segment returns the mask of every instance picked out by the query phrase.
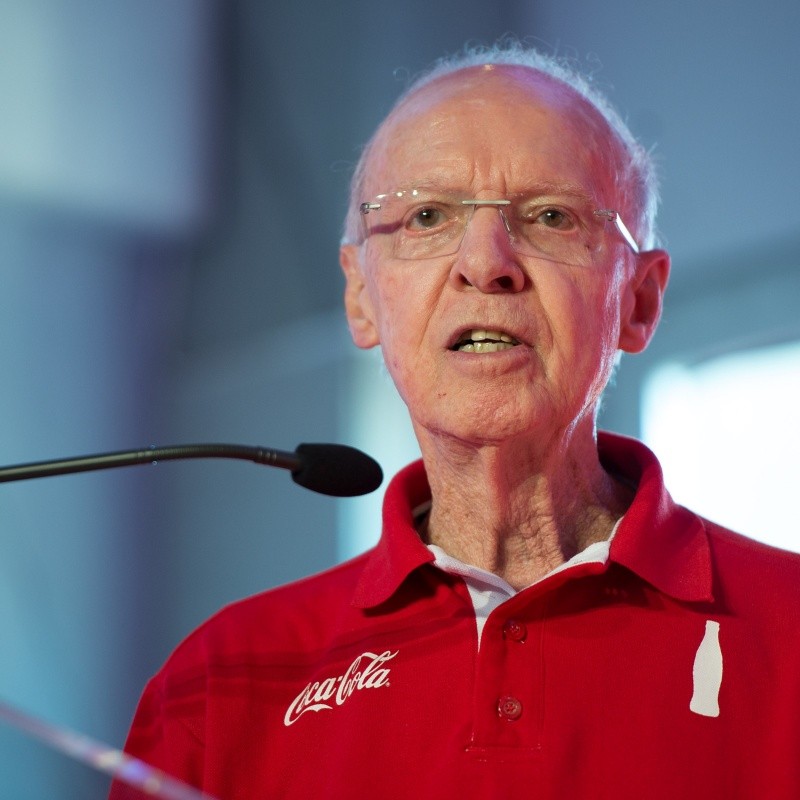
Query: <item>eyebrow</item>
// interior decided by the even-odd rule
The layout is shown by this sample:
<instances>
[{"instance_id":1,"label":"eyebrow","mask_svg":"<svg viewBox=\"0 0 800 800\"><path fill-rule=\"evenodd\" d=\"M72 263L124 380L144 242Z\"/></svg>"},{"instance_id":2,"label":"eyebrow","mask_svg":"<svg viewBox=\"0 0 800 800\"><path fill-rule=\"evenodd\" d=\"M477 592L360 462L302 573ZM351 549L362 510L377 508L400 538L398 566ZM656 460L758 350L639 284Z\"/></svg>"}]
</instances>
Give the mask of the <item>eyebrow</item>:
<instances>
[{"instance_id":1,"label":"eyebrow","mask_svg":"<svg viewBox=\"0 0 800 800\"><path fill-rule=\"evenodd\" d=\"M520 193L525 194L552 194L562 196L568 196L588 202L586 203L594 202L595 198L588 190L579 184L563 182L537 182L530 185Z\"/></svg>"},{"instance_id":2,"label":"eyebrow","mask_svg":"<svg viewBox=\"0 0 800 800\"><path fill-rule=\"evenodd\" d=\"M537 196L547 196L554 195L562 197L570 197L588 204L597 204L597 199L581 185L569 182L545 181L537 181L528 184L520 191L497 193L500 194L514 196L524 195ZM452 197L472 197L471 191L456 188L436 179L426 179L417 181L405 182L400 186L381 194L390 194L394 192L407 192L415 189L433 192L440 192Z\"/></svg>"}]
</instances>

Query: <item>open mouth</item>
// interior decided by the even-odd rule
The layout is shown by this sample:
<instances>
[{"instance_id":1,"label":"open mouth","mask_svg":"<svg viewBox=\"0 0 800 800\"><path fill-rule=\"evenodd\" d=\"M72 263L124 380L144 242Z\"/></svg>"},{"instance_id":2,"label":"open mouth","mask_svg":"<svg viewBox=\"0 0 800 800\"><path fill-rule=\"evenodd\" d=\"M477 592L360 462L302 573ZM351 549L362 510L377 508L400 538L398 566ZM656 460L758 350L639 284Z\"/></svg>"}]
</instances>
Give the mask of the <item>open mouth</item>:
<instances>
[{"instance_id":1,"label":"open mouth","mask_svg":"<svg viewBox=\"0 0 800 800\"><path fill-rule=\"evenodd\" d=\"M519 341L505 332L495 330L474 329L463 332L451 348L453 351L473 353L490 353L510 349L518 345Z\"/></svg>"}]
</instances>

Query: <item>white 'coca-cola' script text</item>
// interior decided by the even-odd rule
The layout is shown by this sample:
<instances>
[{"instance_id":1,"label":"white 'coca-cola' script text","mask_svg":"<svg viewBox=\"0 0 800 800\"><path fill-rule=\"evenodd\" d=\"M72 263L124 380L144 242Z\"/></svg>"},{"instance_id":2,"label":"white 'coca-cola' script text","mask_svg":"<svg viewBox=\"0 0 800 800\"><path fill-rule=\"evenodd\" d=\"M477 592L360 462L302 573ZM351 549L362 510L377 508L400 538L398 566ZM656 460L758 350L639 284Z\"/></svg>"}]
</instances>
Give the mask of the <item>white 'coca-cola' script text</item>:
<instances>
[{"instance_id":1,"label":"white 'coca-cola' script text","mask_svg":"<svg viewBox=\"0 0 800 800\"><path fill-rule=\"evenodd\" d=\"M284 716L284 724L289 727L308 711L319 711L332 708L331 701L340 707L357 690L377 688L387 685L391 670L383 665L395 657L399 651L385 651L380 654L366 652L355 658L343 675L309 683L291 703Z\"/></svg>"}]
</instances>

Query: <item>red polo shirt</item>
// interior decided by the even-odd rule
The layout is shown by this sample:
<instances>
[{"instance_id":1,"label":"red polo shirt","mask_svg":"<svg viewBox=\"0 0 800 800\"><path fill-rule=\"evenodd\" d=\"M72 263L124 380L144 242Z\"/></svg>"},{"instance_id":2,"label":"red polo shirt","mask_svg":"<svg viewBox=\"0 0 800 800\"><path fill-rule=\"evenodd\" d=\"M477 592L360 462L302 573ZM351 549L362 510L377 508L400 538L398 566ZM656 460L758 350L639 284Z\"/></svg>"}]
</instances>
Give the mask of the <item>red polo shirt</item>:
<instances>
[{"instance_id":1,"label":"red polo shirt","mask_svg":"<svg viewBox=\"0 0 800 800\"><path fill-rule=\"evenodd\" d=\"M729 532L672 503L654 455L635 441L601 433L599 448L603 465L638 485L637 494L612 540L608 561L574 565L547 577L501 604L488 616L478 649L474 607L463 579L432 566L433 556L415 533L411 511L430 497L425 472L420 461L398 473L386 491L381 542L371 551L325 573L243 600L221 611L188 637L145 688L126 750L223 800L399 798L593 798L665 799L800 798L800 558Z\"/></svg>"}]
</instances>

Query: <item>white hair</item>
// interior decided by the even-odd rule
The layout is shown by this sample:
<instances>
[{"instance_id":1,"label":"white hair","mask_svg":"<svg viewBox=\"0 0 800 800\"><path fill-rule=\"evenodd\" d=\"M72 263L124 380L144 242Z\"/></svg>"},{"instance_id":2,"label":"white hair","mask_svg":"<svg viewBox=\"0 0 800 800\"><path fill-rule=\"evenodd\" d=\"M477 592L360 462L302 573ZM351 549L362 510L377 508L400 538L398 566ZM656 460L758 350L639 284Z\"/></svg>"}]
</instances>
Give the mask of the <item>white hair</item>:
<instances>
[{"instance_id":1,"label":"white hair","mask_svg":"<svg viewBox=\"0 0 800 800\"><path fill-rule=\"evenodd\" d=\"M625 122L600 90L568 60L547 55L516 40L508 39L492 46L468 46L460 53L439 59L430 69L416 78L396 101L387 119L404 103L422 88L435 80L468 68L492 64L526 68L546 76L570 88L592 106L607 124L621 146L622 163L616 163L613 174L620 207L632 214L630 227L634 230L642 249L650 249L656 241L655 220L659 198L657 175L651 154L634 136ZM351 180L349 204L344 229L343 243L357 243L361 237L360 204L364 199L362 195L368 161L378 132L383 127L382 123L363 149Z\"/></svg>"}]
</instances>

